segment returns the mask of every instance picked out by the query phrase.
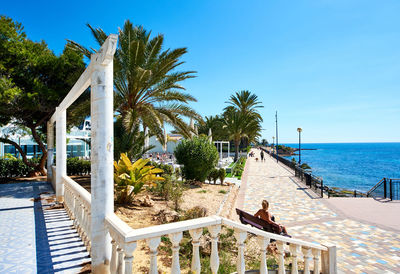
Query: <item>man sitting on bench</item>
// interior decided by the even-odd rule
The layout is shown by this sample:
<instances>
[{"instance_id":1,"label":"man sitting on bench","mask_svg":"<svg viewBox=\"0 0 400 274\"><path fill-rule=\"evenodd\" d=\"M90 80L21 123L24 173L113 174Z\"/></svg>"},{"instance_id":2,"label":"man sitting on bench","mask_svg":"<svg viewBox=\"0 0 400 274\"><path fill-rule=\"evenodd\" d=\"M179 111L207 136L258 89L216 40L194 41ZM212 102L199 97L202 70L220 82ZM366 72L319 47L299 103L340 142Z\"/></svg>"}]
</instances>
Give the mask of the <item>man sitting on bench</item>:
<instances>
[{"instance_id":1,"label":"man sitting on bench","mask_svg":"<svg viewBox=\"0 0 400 274\"><path fill-rule=\"evenodd\" d=\"M288 235L286 228L282 225L275 222L272 216L268 211L269 204L267 200L263 200L262 203L262 209L259 209L255 215L254 216L266 221L267 222L272 225L279 227L279 233L284 233L282 234Z\"/></svg>"}]
</instances>

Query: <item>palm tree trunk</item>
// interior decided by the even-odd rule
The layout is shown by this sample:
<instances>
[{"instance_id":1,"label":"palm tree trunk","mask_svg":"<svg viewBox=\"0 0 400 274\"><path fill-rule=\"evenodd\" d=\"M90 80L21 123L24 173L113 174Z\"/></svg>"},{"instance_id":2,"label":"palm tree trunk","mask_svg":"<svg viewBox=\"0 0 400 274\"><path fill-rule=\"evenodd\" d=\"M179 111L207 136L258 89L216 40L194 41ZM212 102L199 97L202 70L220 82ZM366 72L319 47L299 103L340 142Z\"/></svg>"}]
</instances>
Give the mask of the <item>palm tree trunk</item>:
<instances>
[{"instance_id":1,"label":"palm tree trunk","mask_svg":"<svg viewBox=\"0 0 400 274\"><path fill-rule=\"evenodd\" d=\"M239 150L239 146L240 140L236 140L234 141L235 143L235 153L234 162L236 162L238 158Z\"/></svg>"}]
</instances>

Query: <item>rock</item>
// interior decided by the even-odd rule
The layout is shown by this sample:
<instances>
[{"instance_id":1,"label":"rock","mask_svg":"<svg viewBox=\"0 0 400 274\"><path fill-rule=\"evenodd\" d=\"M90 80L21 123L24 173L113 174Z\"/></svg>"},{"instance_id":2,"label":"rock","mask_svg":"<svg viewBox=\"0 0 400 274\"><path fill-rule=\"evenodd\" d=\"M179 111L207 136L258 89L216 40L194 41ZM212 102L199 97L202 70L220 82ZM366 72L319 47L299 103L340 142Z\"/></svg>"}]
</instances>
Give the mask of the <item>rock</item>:
<instances>
[{"instance_id":1,"label":"rock","mask_svg":"<svg viewBox=\"0 0 400 274\"><path fill-rule=\"evenodd\" d=\"M157 221L158 223L162 224L167 223L174 222L179 220L179 215L176 211L167 209L161 209L160 211L153 215L153 219Z\"/></svg>"},{"instance_id":2,"label":"rock","mask_svg":"<svg viewBox=\"0 0 400 274\"><path fill-rule=\"evenodd\" d=\"M154 205L154 201L149 197L151 196L147 195L142 197L141 197L137 199L138 202L140 206L149 207L153 207Z\"/></svg>"}]
</instances>

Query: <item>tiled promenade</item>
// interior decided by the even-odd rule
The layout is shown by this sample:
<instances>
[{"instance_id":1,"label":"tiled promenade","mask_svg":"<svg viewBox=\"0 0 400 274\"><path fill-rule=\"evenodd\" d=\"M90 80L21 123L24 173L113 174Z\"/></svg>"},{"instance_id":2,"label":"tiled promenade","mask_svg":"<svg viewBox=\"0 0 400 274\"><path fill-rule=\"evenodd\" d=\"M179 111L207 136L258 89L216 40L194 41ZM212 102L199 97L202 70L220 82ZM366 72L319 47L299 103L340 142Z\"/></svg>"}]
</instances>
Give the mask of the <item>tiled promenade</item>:
<instances>
[{"instance_id":1,"label":"tiled promenade","mask_svg":"<svg viewBox=\"0 0 400 274\"><path fill-rule=\"evenodd\" d=\"M91 262L89 256L76 231L71 227L72 223L63 209L58 209L46 210L48 202L52 201L51 197L53 193L51 186L45 182L30 182L28 183L22 183L6 184L0 185L0 273L79 273L85 263Z\"/></svg>"},{"instance_id":2,"label":"tiled promenade","mask_svg":"<svg viewBox=\"0 0 400 274\"><path fill-rule=\"evenodd\" d=\"M261 201L266 198L270 203L270 211L276 217L278 222L286 226L290 234L295 237L310 241L333 243L337 246L338 268L339 273L400 273L400 226L398 230L375 225L366 221L359 221L345 216L330 206L325 199L313 198L302 189L291 172L285 167L278 163L268 155L265 162L256 162L254 158L249 158L243 180L244 184L244 197L238 201L238 206L248 212L255 213L261 206ZM260 151L255 151L257 156Z\"/></svg>"}]
</instances>

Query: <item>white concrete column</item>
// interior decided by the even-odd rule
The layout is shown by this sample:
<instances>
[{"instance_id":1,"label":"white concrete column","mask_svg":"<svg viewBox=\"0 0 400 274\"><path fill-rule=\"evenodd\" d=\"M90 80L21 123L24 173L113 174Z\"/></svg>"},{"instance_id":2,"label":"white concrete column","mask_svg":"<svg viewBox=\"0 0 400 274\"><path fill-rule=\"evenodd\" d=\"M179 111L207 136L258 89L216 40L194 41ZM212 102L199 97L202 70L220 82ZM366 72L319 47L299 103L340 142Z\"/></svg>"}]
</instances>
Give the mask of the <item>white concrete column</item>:
<instances>
[{"instance_id":1,"label":"white concrete column","mask_svg":"<svg viewBox=\"0 0 400 274\"><path fill-rule=\"evenodd\" d=\"M110 273L111 247L111 239L105 226L105 216L113 213L114 201L113 160L113 66L112 57L106 56L108 50L104 50L106 53L102 52L92 55L91 62L95 63L91 78L91 204L91 243L92 273ZM114 42L116 44L116 36Z\"/></svg>"},{"instance_id":2,"label":"white concrete column","mask_svg":"<svg viewBox=\"0 0 400 274\"><path fill-rule=\"evenodd\" d=\"M47 125L47 182L52 182L53 178L52 170L52 166L54 158L54 125L52 122L48 122Z\"/></svg>"},{"instance_id":3,"label":"white concrete column","mask_svg":"<svg viewBox=\"0 0 400 274\"><path fill-rule=\"evenodd\" d=\"M67 157L66 148L66 110L61 111L56 108L56 166L56 195L57 201L62 202L64 193L64 187L62 177L66 175L66 161Z\"/></svg>"},{"instance_id":4,"label":"white concrete column","mask_svg":"<svg viewBox=\"0 0 400 274\"><path fill-rule=\"evenodd\" d=\"M228 140L228 159L230 156L230 143Z\"/></svg>"}]
</instances>

